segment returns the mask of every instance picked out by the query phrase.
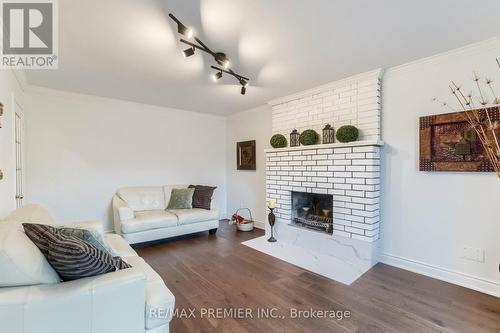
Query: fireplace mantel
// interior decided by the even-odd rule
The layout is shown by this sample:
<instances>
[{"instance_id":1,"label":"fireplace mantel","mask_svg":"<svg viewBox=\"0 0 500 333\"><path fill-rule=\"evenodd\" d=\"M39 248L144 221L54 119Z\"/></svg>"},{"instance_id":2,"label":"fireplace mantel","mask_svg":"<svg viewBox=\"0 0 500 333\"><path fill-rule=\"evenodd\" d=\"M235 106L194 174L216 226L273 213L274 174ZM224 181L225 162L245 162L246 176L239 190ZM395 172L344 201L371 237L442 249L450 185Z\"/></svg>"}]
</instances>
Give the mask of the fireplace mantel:
<instances>
[{"instance_id":1,"label":"fireplace mantel","mask_svg":"<svg viewBox=\"0 0 500 333\"><path fill-rule=\"evenodd\" d=\"M379 140L365 140L361 141L357 141L346 143L321 144L304 146L304 145L294 147L276 148L271 148L263 150L265 153L272 152L281 152L288 151L307 150L316 149L335 148L353 147L374 146L380 146L378 147L384 146L384 142Z\"/></svg>"}]
</instances>

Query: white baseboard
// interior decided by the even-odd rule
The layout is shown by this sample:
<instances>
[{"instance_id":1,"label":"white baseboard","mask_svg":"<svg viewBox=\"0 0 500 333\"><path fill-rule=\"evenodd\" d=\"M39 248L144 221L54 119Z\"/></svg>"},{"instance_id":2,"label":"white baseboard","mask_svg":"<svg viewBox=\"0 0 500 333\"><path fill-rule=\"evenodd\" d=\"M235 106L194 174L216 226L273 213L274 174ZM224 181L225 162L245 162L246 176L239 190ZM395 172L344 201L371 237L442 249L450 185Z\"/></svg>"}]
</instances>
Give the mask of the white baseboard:
<instances>
[{"instance_id":1,"label":"white baseboard","mask_svg":"<svg viewBox=\"0 0 500 333\"><path fill-rule=\"evenodd\" d=\"M265 230L265 223L258 221L254 221L254 226L255 228ZM230 216L224 219L230 220L231 218L231 216ZM223 214L222 216L224 216Z\"/></svg>"},{"instance_id":2,"label":"white baseboard","mask_svg":"<svg viewBox=\"0 0 500 333\"><path fill-rule=\"evenodd\" d=\"M442 268L417 261L389 254L380 254L380 262L416 273L424 275L451 283L497 297L500 297L500 282L493 281L470 275Z\"/></svg>"},{"instance_id":3,"label":"white baseboard","mask_svg":"<svg viewBox=\"0 0 500 333\"><path fill-rule=\"evenodd\" d=\"M265 230L265 224L263 222L255 221L254 222L254 226L255 228Z\"/></svg>"}]
</instances>

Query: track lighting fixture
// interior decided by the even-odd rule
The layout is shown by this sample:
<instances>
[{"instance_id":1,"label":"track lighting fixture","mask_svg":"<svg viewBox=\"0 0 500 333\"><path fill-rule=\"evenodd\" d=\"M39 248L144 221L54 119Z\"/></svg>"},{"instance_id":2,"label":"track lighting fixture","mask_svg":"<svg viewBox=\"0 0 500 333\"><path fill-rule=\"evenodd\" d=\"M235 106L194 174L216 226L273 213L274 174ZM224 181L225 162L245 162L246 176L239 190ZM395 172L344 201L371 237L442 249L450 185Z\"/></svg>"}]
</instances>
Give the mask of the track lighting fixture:
<instances>
[{"instance_id":1,"label":"track lighting fixture","mask_svg":"<svg viewBox=\"0 0 500 333\"><path fill-rule=\"evenodd\" d=\"M189 48L183 51L183 54L185 58L189 57L193 55L194 55L195 51L195 49L196 48L192 47L190 48Z\"/></svg>"},{"instance_id":2,"label":"track lighting fixture","mask_svg":"<svg viewBox=\"0 0 500 333\"><path fill-rule=\"evenodd\" d=\"M213 75L212 77L214 81L215 82L221 78L222 76L222 72L221 71L214 74Z\"/></svg>"},{"instance_id":3,"label":"track lighting fixture","mask_svg":"<svg viewBox=\"0 0 500 333\"><path fill-rule=\"evenodd\" d=\"M185 44L191 47L183 51L184 57L189 57L194 54L196 49L200 50L211 55L217 64L223 68L211 66L212 69L216 69L218 72L212 75L213 80L216 81L222 77L223 72L228 74L236 78L242 86L241 90L241 94L244 95L248 86L249 79L241 75L234 72L230 67L230 61L224 52L215 52L210 49L198 38L193 34L193 30L187 27L178 20L174 15L170 13L169 16L177 25L177 30L179 34L185 36L189 39L194 38L195 43L181 38L179 41L184 44Z\"/></svg>"}]
</instances>

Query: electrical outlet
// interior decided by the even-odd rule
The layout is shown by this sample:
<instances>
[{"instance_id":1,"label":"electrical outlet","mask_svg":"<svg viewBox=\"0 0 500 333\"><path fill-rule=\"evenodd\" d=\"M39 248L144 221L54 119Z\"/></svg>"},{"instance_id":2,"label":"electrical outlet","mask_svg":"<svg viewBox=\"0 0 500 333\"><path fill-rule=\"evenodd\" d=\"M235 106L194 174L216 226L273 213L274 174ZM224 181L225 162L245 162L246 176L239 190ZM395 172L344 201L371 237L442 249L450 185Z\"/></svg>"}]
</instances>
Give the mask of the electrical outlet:
<instances>
[{"instance_id":1,"label":"electrical outlet","mask_svg":"<svg viewBox=\"0 0 500 333\"><path fill-rule=\"evenodd\" d=\"M485 253L484 249L479 248L475 248L467 246L462 247L462 253L461 258L482 263L484 263L485 259Z\"/></svg>"}]
</instances>

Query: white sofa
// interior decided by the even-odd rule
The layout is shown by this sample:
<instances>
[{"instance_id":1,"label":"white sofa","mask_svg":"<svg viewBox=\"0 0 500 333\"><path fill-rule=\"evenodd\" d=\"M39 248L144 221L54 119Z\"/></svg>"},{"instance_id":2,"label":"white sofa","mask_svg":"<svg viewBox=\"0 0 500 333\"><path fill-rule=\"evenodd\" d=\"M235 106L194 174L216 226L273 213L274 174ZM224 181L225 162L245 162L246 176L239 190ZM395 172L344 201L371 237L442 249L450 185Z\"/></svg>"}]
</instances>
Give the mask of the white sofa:
<instances>
[{"instance_id":1,"label":"white sofa","mask_svg":"<svg viewBox=\"0 0 500 333\"><path fill-rule=\"evenodd\" d=\"M113 205L115 233L119 234L131 244L139 243L172 237L209 230L211 233L215 233L219 225L219 215L214 198L212 198L210 210L196 208L190 209L167 209L170 199L172 189L177 188L187 188L189 185L168 185L166 186L138 187L128 187L119 189L113 197Z\"/></svg>"},{"instance_id":2,"label":"white sofa","mask_svg":"<svg viewBox=\"0 0 500 333\"><path fill-rule=\"evenodd\" d=\"M123 238L115 234L103 234L105 239L114 251L133 267L131 268L101 275L67 282L55 282L48 284L8 287L0 287L0 332L17 333L107 333L113 332L128 333L146 332L151 333L169 333L169 324L174 310L175 298L166 286L161 278L128 244ZM0 284L19 275L19 282L39 275L41 271L50 276L51 266L37 250L23 231L21 223L55 224L45 209L37 205L29 205L19 209L0 222ZM92 221L75 224L83 227L95 229L102 233L102 226L99 222ZM18 266L25 269L13 269L7 260L10 254L21 261ZM6 245L9 251L1 251ZM52 271L53 276L58 276Z\"/></svg>"}]
</instances>

